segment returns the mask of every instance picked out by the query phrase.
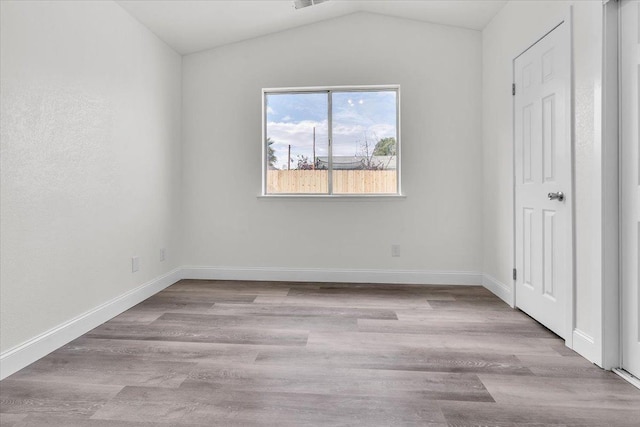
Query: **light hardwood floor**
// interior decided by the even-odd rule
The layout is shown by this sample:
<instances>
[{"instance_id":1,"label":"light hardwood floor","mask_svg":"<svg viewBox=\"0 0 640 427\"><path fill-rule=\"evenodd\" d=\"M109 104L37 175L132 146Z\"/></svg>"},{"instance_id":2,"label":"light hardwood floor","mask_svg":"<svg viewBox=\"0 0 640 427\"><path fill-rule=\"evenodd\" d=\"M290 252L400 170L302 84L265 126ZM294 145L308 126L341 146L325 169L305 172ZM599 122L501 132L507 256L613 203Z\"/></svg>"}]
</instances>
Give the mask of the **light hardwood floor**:
<instances>
[{"instance_id":1,"label":"light hardwood floor","mask_svg":"<svg viewBox=\"0 0 640 427\"><path fill-rule=\"evenodd\" d=\"M510 308L482 287L206 281L184 280L172 286L8 378L0 382L0 424L4 426L215 426L292 426L317 425L384 426L640 426L640 391L610 372L603 371L565 347L562 341L523 313Z\"/></svg>"}]
</instances>

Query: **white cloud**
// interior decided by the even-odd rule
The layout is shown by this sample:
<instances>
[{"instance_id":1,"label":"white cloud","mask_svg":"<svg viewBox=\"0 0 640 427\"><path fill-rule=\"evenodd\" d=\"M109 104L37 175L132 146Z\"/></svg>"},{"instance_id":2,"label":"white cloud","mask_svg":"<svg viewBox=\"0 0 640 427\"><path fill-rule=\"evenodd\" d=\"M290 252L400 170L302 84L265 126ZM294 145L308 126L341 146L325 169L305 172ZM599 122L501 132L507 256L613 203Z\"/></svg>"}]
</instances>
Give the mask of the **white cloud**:
<instances>
[{"instance_id":1,"label":"white cloud","mask_svg":"<svg viewBox=\"0 0 640 427\"><path fill-rule=\"evenodd\" d=\"M311 157L313 152L313 128L316 127L316 155L326 155L327 151L327 130L328 122L325 120L321 122L315 121L303 121L295 123L287 122L268 122L267 126L268 136L274 141L273 147L277 158L276 168L286 168L289 144L291 147L291 157L295 161L298 155L303 155Z\"/></svg>"},{"instance_id":2,"label":"white cloud","mask_svg":"<svg viewBox=\"0 0 640 427\"><path fill-rule=\"evenodd\" d=\"M337 125L333 127L333 132L334 136L364 136L364 134L367 130L366 126L358 125Z\"/></svg>"},{"instance_id":3,"label":"white cloud","mask_svg":"<svg viewBox=\"0 0 640 427\"><path fill-rule=\"evenodd\" d=\"M388 137L396 137L396 130L395 126L387 124L377 124L369 127L369 132L374 136L380 139Z\"/></svg>"}]
</instances>

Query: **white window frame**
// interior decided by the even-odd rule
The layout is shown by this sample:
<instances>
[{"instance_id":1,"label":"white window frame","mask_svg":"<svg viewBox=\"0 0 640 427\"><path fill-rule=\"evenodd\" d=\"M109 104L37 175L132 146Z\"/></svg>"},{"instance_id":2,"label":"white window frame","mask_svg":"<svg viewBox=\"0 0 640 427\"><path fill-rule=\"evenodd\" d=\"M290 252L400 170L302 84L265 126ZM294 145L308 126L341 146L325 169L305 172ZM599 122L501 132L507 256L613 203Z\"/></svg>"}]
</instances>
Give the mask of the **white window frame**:
<instances>
[{"instance_id":1,"label":"white window frame","mask_svg":"<svg viewBox=\"0 0 640 427\"><path fill-rule=\"evenodd\" d=\"M400 102L400 85L375 85L341 86L304 87L282 88L262 88L262 136L261 141L262 163L262 188L260 197L273 198L297 198L301 197L316 198L394 198L403 197L401 182L401 125ZM361 193L333 194L333 170L332 165L333 161L332 150L332 92L372 92L374 91L396 91L396 182L397 186L396 193ZM266 100L268 94L282 94L284 93L327 93L328 101L328 159L329 163L328 184L328 193L267 193L267 179L268 163L266 146L267 128L267 122L266 118L267 110Z\"/></svg>"}]
</instances>

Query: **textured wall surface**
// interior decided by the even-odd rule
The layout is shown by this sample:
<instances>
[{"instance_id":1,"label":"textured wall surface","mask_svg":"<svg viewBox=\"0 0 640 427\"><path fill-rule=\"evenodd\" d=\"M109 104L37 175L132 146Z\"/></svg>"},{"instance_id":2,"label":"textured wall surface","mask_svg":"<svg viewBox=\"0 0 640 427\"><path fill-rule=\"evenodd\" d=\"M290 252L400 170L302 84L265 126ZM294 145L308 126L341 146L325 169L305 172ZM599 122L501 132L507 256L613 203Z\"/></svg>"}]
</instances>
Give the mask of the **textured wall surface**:
<instances>
[{"instance_id":1,"label":"textured wall surface","mask_svg":"<svg viewBox=\"0 0 640 427\"><path fill-rule=\"evenodd\" d=\"M178 244L180 165L180 112L181 58L113 2L1 2L0 89L2 93L1 114L1 296L1 351L7 350L178 266ZM140 256L141 271L131 274L131 256ZM161 264L159 254L161 246L167 249L167 260Z\"/></svg>"},{"instance_id":2,"label":"textured wall surface","mask_svg":"<svg viewBox=\"0 0 640 427\"><path fill-rule=\"evenodd\" d=\"M392 269L479 271L481 267L482 220L481 103L481 32L362 13L352 15L184 57L183 80L183 152L185 260L192 265L313 268ZM261 88L372 84L401 84L402 184L406 199L384 200L258 199L261 189ZM401 244L401 258L391 258L391 244Z\"/></svg>"},{"instance_id":3,"label":"textured wall surface","mask_svg":"<svg viewBox=\"0 0 640 427\"><path fill-rule=\"evenodd\" d=\"M602 1L514 1L508 3L483 31L483 113L484 209L484 272L511 286L511 270L513 266L513 175L512 162L513 154L512 99L510 83L513 75L513 59L557 24L573 4L573 32L575 120L574 167L575 182L574 201L576 236L575 254L576 258L576 327L598 340L599 309L593 295L601 290L597 270L602 263L593 245L600 237L600 223L599 208L593 194L600 176L597 161L600 148L600 98L602 74Z\"/></svg>"}]
</instances>

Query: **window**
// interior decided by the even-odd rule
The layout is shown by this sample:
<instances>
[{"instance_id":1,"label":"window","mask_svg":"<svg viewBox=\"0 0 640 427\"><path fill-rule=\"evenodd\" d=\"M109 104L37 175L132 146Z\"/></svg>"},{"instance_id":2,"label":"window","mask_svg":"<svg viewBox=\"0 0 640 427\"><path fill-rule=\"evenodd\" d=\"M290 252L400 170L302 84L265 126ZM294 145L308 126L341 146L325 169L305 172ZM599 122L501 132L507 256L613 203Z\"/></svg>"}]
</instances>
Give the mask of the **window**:
<instances>
[{"instance_id":1,"label":"window","mask_svg":"<svg viewBox=\"0 0 640 427\"><path fill-rule=\"evenodd\" d=\"M282 89L267 89L263 91L264 121L263 150L264 156L263 195L400 195L399 86L377 87Z\"/></svg>"}]
</instances>

